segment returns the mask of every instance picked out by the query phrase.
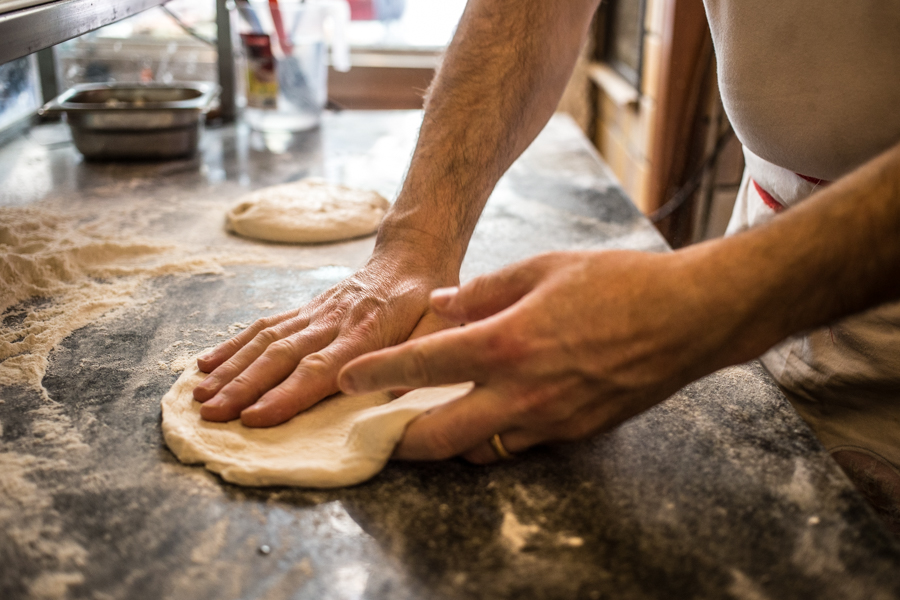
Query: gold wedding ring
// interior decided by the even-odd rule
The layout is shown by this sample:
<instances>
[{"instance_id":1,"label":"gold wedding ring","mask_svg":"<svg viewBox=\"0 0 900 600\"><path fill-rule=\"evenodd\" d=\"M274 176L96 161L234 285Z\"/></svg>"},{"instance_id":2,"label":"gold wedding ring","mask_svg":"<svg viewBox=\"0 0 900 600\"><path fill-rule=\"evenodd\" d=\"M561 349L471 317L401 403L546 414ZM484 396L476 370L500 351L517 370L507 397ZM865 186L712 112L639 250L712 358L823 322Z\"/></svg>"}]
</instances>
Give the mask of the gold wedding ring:
<instances>
[{"instance_id":1,"label":"gold wedding ring","mask_svg":"<svg viewBox=\"0 0 900 600\"><path fill-rule=\"evenodd\" d=\"M501 440L499 433L494 435L490 438L489 442L495 452L500 459L505 460L510 460L514 458L514 455L507 450Z\"/></svg>"}]
</instances>

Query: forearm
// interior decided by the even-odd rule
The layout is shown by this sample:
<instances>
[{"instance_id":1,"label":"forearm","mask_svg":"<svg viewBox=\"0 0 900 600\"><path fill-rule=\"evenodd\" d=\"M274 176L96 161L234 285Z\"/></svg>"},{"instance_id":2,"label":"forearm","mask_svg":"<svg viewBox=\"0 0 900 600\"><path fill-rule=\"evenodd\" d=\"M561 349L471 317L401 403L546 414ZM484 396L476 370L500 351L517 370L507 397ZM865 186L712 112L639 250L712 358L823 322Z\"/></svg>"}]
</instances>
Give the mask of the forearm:
<instances>
[{"instance_id":1,"label":"forearm","mask_svg":"<svg viewBox=\"0 0 900 600\"><path fill-rule=\"evenodd\" d=\"M898 145L780 216L767 225L729 239L696 247L686 252L685 258L703 266L695 270L698 285L708 282L718 295L719 309L711 308L713 320L717 318L716 311L730 311L738 318L722 331L733 337L731 354L720 353L721 360L728 363L742 361L756 356L787 336L822 325L900 297L900 149Z\"/></svg>"},{"instance_id":2,"label":"forearm","mask_svg":"<svg viewBox=\"0 0 900 600\"><path fill-rule=\"evenodd\" d=\"M470 0L458 29L430 91L417 146L402 191L378 234L379 249L403 239L426 240L458 269L480 212L498 179L541 130L554 111L572 71L598 0L569 0L561 3L541 0Z\"/></svg>"}]
</instances>

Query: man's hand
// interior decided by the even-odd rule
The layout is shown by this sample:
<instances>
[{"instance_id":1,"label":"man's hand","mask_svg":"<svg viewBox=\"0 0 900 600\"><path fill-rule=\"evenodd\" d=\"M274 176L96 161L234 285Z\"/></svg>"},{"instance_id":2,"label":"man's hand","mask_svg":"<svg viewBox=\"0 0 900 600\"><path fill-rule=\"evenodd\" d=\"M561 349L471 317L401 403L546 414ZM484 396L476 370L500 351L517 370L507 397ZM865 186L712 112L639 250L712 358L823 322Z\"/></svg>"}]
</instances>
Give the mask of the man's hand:
<instances>
[{"instance_id":1,"label":"man's hand","mask_svg":"<svg viewBox=\"0 0 900 600\"><path fill-rule=\"evenodd\" d=\"M424 264L421 258L406 261L375 255L362 270L320 295L305 307L256 321L252 326L199 359L198 367L210 375L194 389L194 398L202 403L201 416L210 421L226 421L238 418L247 426L264 427L282 423L325 397L338 391L336 380L339 369L352 358L450 325L428 310L428 293L435 288L457 282L458 275Z\"/></svg>"},{"instance_id":2,"label":"man's hand","mask_svg":"<svg viewBox=\"0 0 900 600\"><path fill-rule=\"evenodd\" d=\"M280 424L337 389L337 371L352 358L449 325L428 312L428 295L433 288L457 285L459 269L477 219L498 178L541 130L557 105L573 67L598 0L575 0L557 5L535 0L471 0L429 93L423 125L402 191L381 226L374 256L362 271L326 292L302 309L263 319L198 361L200 369L211 374L193 391L205 420L224 421L240 417L248 427ZM398 235L403 241L400 251L395 243Z\"/></svg>"},{"instance_id":3,"label":"man's hand","mask_svg":"<svg viewBox=\"0 0 900 600\"><path fill-rule=\"evenodd\" d=\"M195 389L194 397L204 404L200 414L208 420L223 421L240 417L247 426L268 426L280 423L337 390L337 370L355 357L449 325L428 312L428 294L435 288L455 285L468 242L485 202L500 176L541 130L557 106L570 75L599 0L575 0L552 4L539 0L470 0L429 93L423 123L403 189L383 222L372 260L361 272L328 291L303 308L262 320L198 361L201 369L211 375ZM395 244L398 234L403 243L400 251Z\"/></svg>"},{"instance_id":4,"label":"man's hand","mask_svg":"<svg viewBox=\"0 0 900 600\"><path fill-rule=\"evenodd\" d=\"M900 144L762 226L730 238L703 243L669 254L653 255L634 252L574 252L543 255L479 278L457 290L436 290L430 301L435 314L470 325L440 332L353 360L340 372L339 385L346 392L434 385L472 380L477 384L471 393L412 422L394 455L401 459L441 459L460 454L479 463L497 459L487 440L499 433L507 450L515 452L542 442L580 439L609 428L665 399L684 385L715 370L752 359L786 337L900 297Z\"/></svg>"},{"instance_id":5,"label":"man's hand","mask_svg":"<svg viewBox=\"0 0 900 600\"><path fill-rule=\"evenodd\" d=\"M563 252L543 255L478 278L462 287L434 291L430 302L436 314L468 325L428 336L355 359L342 370L338 381L342 390L352 393L409 386L422 387L473 380L477 385L469 395L420 417L411 424L394 455L403 459L442 459L458 455L482 464L498 459L487 440L499 432L508 451L517 452L539 443L581 439L606 430L668 397L686 383L718 368L722 358L710 352L729 332L727 312L706 306L699 286L682 255L658 255L620 251L616 252Z\"/></svg>"}]
</instances>

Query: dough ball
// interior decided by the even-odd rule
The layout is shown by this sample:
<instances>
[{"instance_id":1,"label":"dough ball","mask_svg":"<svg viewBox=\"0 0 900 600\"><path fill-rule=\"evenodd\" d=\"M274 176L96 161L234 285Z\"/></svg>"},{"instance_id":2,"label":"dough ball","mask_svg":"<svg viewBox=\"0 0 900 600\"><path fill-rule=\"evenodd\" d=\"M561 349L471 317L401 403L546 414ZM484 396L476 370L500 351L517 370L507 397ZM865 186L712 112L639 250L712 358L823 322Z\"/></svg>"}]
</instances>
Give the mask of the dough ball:
<instances>
[{"instance_id":1,"label":"dough ball","mask_svg":"<svg viewBox=\"0 0 900 600\"><path fill-rule=\"evenodd\" d=\"M376 231L389 206L389 202L377 192L354 189L316 179L307 179L297 182L273 186L254 191L240 199L226 214L226 229L246 237L269 241L295 243L333 242L368 235Z\"/></svg>"},{"instance_id":2,"label":"dough ball","mask_svg":"<svg viewBox=\"0 0 900 600\"><path fill-rule=\"evenodd\" d=\"M183 464L203 463L207 469L220 474L225 480L238 484L254 486L279 485L327 488L352 485L373 477L385 466L410 421L425 411L463 396L473 388L471 383L435 388L421 388L392 401L385 392L352 396L340 394L327 398L283 424L270 428L246 428L239 420L223 423L204 421L200 416L200 403L193 400L192 391L205 377L193 360L162 400L162 428L166 444Z\"/></svg>"}]
</instances>

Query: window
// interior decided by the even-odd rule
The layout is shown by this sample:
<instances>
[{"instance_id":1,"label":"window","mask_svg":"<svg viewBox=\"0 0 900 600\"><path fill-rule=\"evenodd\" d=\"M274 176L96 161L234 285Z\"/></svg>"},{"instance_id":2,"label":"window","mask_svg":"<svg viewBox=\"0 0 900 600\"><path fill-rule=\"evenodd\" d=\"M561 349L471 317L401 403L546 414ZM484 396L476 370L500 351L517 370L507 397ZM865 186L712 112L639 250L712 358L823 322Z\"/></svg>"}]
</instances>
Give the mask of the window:
<instances>
[{"instance_id":1,"label":"window","mask_svg":"<svg viewBox=\"0 0 900 600\"><path fill-rule=\"evenodd\" d=\"M0 135L5 130L31 115L40 104L40 97L35 56L27 56L0 65Z\"/></svg>"},{"instance_id":2,"label":"window","mask_svg":"<svg viewBox=\"0 0 900 600\"><path fill-rule=\"evenodd\" d=\"M607 26L604 52L606 61L624 78L636 88L640 89L643 54L644 14L646 0L610 0L606 15L606 22Z\"/></svg>"},{"instance_id":3,"label":"window","mask_svg":"<svg viewBox=\"0 0 900 600\"><path fill-rule=\"evenodd\" d=\"M442 50L449 44L466 4L466 0L350 0L351 20L348 35L351 48L360 49L417 50Z\"/></svg>"}]
</instances>

